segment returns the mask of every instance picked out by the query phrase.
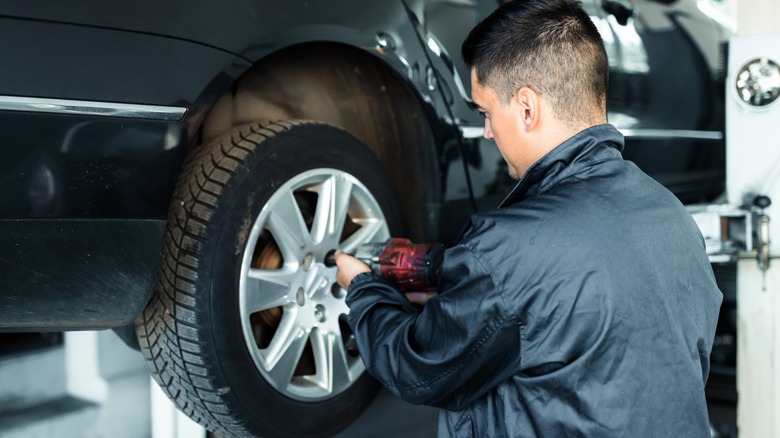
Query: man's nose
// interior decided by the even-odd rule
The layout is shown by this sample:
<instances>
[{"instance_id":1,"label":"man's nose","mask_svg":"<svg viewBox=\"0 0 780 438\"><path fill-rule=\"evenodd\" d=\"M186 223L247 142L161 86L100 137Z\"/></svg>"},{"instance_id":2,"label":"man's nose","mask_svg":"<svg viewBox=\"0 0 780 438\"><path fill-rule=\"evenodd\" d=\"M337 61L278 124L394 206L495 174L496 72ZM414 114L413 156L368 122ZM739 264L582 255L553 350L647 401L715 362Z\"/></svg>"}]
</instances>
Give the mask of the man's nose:
<instances>
[{"instance_id":1,"label":"man's nose","mask_svg":"<svg viewBox=\"0 0 780 438\"><path fill-rule=\"evenodd\" d=\"M489 119L485 118L484 132L483 134L485 139L493 141L494 137L491 125Z\"/></svg>"}]
</instances>

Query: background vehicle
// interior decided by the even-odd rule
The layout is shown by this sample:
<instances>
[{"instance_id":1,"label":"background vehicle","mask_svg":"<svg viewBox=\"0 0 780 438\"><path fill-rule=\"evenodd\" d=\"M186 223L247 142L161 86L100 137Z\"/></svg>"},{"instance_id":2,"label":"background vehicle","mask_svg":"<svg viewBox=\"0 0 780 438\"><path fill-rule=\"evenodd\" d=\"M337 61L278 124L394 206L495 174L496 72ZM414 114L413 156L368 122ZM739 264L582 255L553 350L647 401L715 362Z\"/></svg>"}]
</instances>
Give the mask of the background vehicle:
<instances>
[{"instance_id":1,"label":"background vehicle","mask_svg":"<svg viewBox=\"0 0 780 438\"><path fill-rule=\"evenodd\" d=\"M0 154L0 248L0 331L116 328L130 344L137 339L156 380L184 412L209 429L228 434L330 435L347 425L365 406L377 387L343 345L351 334L344 322L344 292L334 285L335 270L321 265L326 251L399 235L451 243L467 213L494 207L512 184L497 150L481 138L481 118L470 106L469 76L458 54L465 32L498 5L496 1L272 2L169 2L106 4L97 1L33 3L13 0L0 4L0 36L19 43L0 47L4 62L0 69ZM627 135L626 154L686 201L710 201L724 189L721 43L727 32L689 2L638 1L634 4L585 2L607 43L611 64L610 120Z\"/></svg>"}]
</instances>

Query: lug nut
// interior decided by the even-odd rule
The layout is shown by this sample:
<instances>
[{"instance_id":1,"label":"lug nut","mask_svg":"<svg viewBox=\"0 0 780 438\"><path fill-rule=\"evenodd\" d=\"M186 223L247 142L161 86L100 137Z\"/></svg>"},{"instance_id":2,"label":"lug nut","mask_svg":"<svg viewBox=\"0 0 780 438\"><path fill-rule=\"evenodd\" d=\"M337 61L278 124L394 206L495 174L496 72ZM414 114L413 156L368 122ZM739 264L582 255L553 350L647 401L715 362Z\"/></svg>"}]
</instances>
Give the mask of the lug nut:
<instances>
[{"instance_id":1,"label":"lug nut","mask_svg":"<svg viewBox=\"0 0 780 438\"><path fill-rule=\"evenodd\" d=\"M315 317L317 321L321 323L326 321L326 318L325 307L321 305L317 305L315 309Z\"/></svg>"}]
</instances>

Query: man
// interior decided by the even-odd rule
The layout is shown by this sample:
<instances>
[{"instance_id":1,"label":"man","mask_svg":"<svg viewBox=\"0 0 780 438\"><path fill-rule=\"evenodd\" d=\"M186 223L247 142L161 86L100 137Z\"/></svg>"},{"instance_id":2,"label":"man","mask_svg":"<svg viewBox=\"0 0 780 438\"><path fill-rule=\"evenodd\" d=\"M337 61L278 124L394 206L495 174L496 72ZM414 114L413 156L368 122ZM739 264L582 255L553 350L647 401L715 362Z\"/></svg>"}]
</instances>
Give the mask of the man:
<instances>
[{"instance_id":1,"label":"man","mask_svg":"<svg viewBox=\"0 0 780 438\"><path fill-rule=\"evenodd\" d=\"M441 436L509 437L530 436L673 436L677 437L710 436L704 392L711 348L721 300L700 234L690 215L671 193L621 157L623 137L606 119L607 56L599 34L579 4L569 0L524 0L505 4L473 29L463 45L464 60L471 67L473 102L485 116L485 137L494 140L512 175L520 180L497 210L472 216L457 245L445 252L438 296L431 298L419 312L398 292L354 258L338 253L339 283L348 288L349 323L355 333L360 353L370 373L392 392L410 402L442 407L439 428Z\"/></svg>"}]
</instances>

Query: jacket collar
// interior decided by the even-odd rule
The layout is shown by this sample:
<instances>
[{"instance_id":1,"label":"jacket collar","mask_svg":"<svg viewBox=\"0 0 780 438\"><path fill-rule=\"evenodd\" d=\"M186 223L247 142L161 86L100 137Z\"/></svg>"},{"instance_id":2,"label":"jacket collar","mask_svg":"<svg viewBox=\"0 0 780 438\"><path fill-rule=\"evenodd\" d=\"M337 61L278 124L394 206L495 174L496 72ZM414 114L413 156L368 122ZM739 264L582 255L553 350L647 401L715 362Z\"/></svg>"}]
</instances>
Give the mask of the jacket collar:
<instances>
[{"instance_id":1,"label":"jacket collar","mask_svg":"<svg viewBox=\"0 0 780 438\"><path fill-rule=\"evenodd\" d=\"M530 167L504 200L500 203L499 208L505 207L545 191L559 181L576 173L595 162L619 158L624 146L624 137L613 125L604 124L591 127L581 131L559 145L540 159Z\"/></svg>"}]
</instances>

